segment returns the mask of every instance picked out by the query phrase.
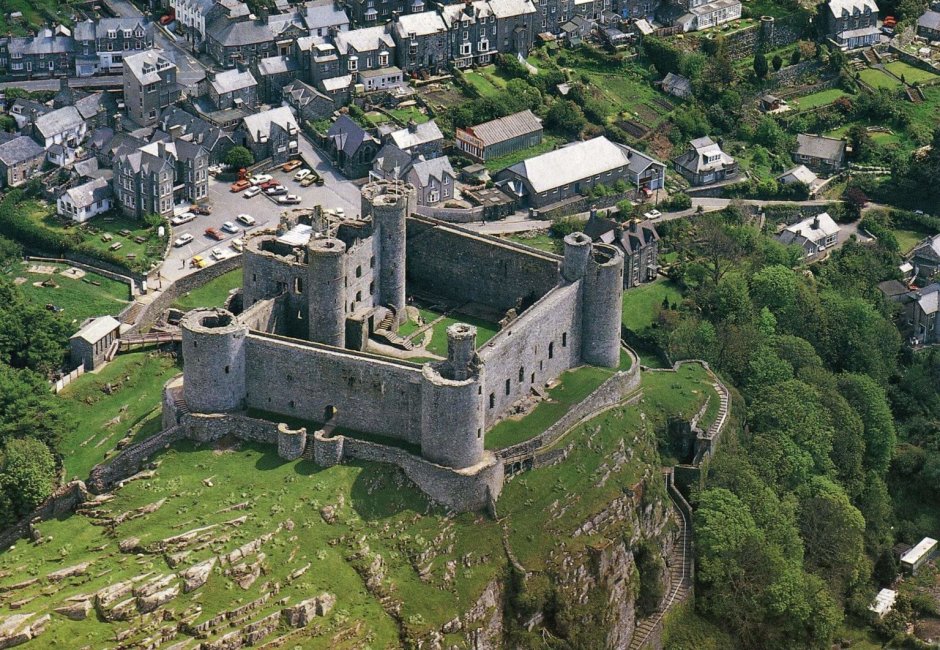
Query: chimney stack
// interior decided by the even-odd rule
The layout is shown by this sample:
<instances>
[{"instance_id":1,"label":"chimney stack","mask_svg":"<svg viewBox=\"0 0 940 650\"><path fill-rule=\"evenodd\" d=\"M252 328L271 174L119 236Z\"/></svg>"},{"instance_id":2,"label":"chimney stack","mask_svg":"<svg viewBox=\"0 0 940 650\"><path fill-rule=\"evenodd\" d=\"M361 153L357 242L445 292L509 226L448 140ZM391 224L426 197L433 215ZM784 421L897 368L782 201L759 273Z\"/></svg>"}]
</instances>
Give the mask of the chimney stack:
<instances>
[{"instance_id":1,"label":"chimney stack","mask_svg":"<svg viewBox=\"0 0 940 650\"><path fill-rule=\"evenodd\" d=\"M819 229L819 215L815 216L812 222L812 227L814 230Z\"/></svg>"},{"instance_id":2,"label":"chimney stack","mask_svg":"<svg viewBox=\"0 0 940 650\"><path fill-rule=\"evenodd\" d=\"M408 121L407 127L409 132L412 133L416 133L418 129L418 124L413 118Z\"/></svg>"}]
</instances>

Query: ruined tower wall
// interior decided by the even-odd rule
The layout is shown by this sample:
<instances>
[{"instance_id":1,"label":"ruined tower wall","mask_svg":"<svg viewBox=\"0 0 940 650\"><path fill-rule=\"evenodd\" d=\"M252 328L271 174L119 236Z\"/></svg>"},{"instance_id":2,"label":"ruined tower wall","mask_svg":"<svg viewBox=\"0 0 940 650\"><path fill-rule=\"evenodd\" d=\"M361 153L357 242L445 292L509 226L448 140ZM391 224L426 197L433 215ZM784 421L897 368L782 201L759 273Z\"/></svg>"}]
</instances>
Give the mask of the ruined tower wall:
<instances>
[{"instance_id":1,"label":"ruined tower wall","mask_svg":"<svg viewBox=\"0 0 940 650\"><path fill-rule=\"evenodd\" d=\"M220 309L191 311L181 320L182 346L185 363L184 398L191 411L207 413L232 411L243 408L246 394L245 344L249 328L237 321L230 312Z\"/></svg>"},{"instance_id":2,"label":"ruined tower wall","mask_svg":"<svg viewBox=\"0 0 940 650\"><path fill-rule=\"evenodd\" d=\"M346 261L346 246L341 240L330 238L310 239L307 245L308 274L307 279L307 308L309 328L309 340L343 348L345 341L346 293L345 287Z\"/></svg>"},{"instance_id":3,"label":"ruined tower wall","mask_svg":"<svg viewBox=\"0 0 940 650\"><path fill-rule=\"evenodd\" d=\"M582 318L583 325L582 358L585 363L599 366L614 367L619 366L622 313L623 274L624 260L622 253L615 247L596 243L593 248L591 261L588 265L584 278Z\"/></svg>"},{"instance_id":4,"label":"ruined tower wall","mask_svg":"<svg viewBox=\"0 0 940 650\"><path fill-rule=\"evenodd\" d=\"M380 181L370 183L362 189L362 217L371 216L377 231L379 255L378 288L378 304L394 308L400 323L405 319L406 291L406 219L417 207L417 196L415 188L409 184Z\"/></svg>"},{"instance_id":5,"label":"ruined tower wall","mask_svg":"<svg viewBox=\"0 0 940 650\"><path fill-rule=\"evenodd\" d=\"M307 337L307 302L304 290L307 279L307 269L303 259L289 259L259 250L260 239L250 238L243 253L243 304L245 311L258 302L282 294L286 295L286 304L282 306L285 314L291 314L289 331L292 336Z\"/></svg>"}]
</instances>

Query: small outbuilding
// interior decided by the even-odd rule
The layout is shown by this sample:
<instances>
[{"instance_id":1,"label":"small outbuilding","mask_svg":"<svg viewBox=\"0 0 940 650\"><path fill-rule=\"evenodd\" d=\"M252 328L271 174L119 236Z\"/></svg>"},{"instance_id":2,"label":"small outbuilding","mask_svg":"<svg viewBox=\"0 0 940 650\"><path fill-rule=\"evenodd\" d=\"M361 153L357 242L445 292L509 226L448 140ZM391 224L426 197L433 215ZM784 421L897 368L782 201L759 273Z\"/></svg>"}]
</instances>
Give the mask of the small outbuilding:
<instances>
[{"instance_id":1,"label":"small outbuilding","mask_svg":"<svg viewBox=\"0 0 940 650\"><path fill-rule=\"evenodd\" d=\"M893 609L895 603L897 598L897 591L889 589L881 589L868 609L876 614L878 618L882 618Z\"/></svg>"},{"instance_id":2,"label":"small outbuilding","mask_svg":"<svg viewBox=\"0 0 940 650\"><path fill-rule=\"evenodd\" d=\"M120 322L111 316L103 316L90 319L71 337L69 343L71 363L73 367L84 366L86 371L91 371L102 364L111 346L119 337Z\"/></svg>"},{"instance_id":3,"label":"small outbuilding","mask_svg":"<svg viewBox=\"0 0 940 650\"><path fill-rule=\"evenodd\" d=\"M922 566L933 557L938 548L938 540L929 537L925 537L917 544L901 556L900 561L902 570L914 576Z\"/></svg>"}]
</instances>

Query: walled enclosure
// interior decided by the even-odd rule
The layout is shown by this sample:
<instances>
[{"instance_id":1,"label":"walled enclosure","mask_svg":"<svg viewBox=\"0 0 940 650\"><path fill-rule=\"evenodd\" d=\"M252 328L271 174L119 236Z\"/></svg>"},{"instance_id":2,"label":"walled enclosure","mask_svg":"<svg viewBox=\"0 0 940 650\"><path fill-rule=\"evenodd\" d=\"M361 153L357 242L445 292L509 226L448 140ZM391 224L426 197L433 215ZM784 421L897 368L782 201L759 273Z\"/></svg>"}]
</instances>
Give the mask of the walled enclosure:
<instances>
[{"instance_id":1,"label":"walled enclosure","mask_svg":"<svg viewBox=\"0 0 940 650\"><path fill-rule=\"evenodd\" d=\"M249 239L244 257L244 313L237 316L225 310L193 310L183 318L184 400L192 414L231 413L251 409L346 429L352 433L313 453L320 464L336 463L355 449L370 455L354 432L385 436L420 446L422 461L481 479L496 462L484 450L483 434L517 402L570 368L585 364L612 367L619 366L623 257L616 248L596 243L578 232L566 238L564 258L510 245L426 218L407 215L414 205L412 186L379 181L363 187L363 218L345 221L321 234L307 226ZM352 323L367 324L369 333L379 319L398 321L405 316L406 286L463 303L472 302L508 315L503 329L480 349L476 345L476 327L459 323L448 328L448 360L421 365L359 351L359 342L345 337ZM295 432L275 440L288 456L297 457L311 441Z\"/></svg>"}]
</instances>

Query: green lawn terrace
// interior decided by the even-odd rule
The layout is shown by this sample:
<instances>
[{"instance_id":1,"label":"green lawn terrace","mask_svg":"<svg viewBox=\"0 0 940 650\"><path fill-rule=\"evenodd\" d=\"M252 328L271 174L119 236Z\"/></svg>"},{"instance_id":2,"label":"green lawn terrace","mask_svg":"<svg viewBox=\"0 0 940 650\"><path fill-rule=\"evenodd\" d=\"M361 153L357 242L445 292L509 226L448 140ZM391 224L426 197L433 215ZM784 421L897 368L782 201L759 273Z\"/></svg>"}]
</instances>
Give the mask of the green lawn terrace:
<instances>
[{"instance_id":1,"label":"green lawn terrace","mask_svg":"<svg viewBox=\"0 0 940 650\"><path fill-rule=\"evenodd\" d=\"M940 75L914 66L902 61L894 61L884 65L887 70L899 78L903 76L905 82L909 84L919 84L936 81Z\"/></svg>"},{"instance_id":2,"label":"green lawn terrace","mask_svg":"<svg viewBox=\"0 0 940 650\"><path fill-rule=\"evenodd\" d=\"M17 207L37 224L60 235L73 239L77 239L92 250L110 254L123 259L128 267L140 271L147 271L156 263L162 260L165 251L166 241L158 237L156 229L141 221L127 217L115 211L100 215L82 224L56 215L55 206L44 201L28 200Z\"/></svg>"},{"instance_id":3,"label":"green lawn terrace","mask_svg":"<svg viewBox=\"0 0 940 650\"><path fill-rule=\"evenodd\" d=\"M465 323L477 327L476 344L478 348L482 346L500 331L500 326L497 321L503 316L482 305L470 304L456 304L442 299L427 297L413 298L406 310L409 319L398 327L398 335L413 345L413 350L396 352L390 355L407 360L421 363L425 361L445 359L447 355L447 328L456 323ZM370 351L388 354L384 347Z\"/></svg>"},{"instance_id":4,"label":"green lawn terrace","mask_svg":"<svg viewBox=\"0 0 940 650\"><path fill-rule=\"evenodd\" d=\"M85 479L93 467L109 458L115 449L140 441L161 430L161 400L162 388L167 381L181 371L171 355L154 352L132 352L119 355L111 362L94 373L88 373L75 380L60 393L66 419L74 423L73 431L60 442L59 449L62 459L64 476L68 479L76 478Z\"/></svg>"},{"instance_id":5,"label":"green lawn terrace","mask_svg":"<svg viewBox=\"0 0 940 650\"><path fill-rule=\"evenodd\" d=\"M799 111L812 109L830 105L842 97L851 97L844 90L836 88L832 88L823 90L800 97L793 98L787 100L789 105L795 110Z\"/></svg>"},{"instance_id":6,"label":"green lawn terrace","mask_svg":"<svg viewBox=\"0 0 940 650\"><path fill-rule=\"evenodd\" d=\"M57 316L77 328L86 318L104 315L118 315L130 302L129 284L65 264L34 260L10 265L2 269L3 276L15 284L31 302L56 310Z\"/></svg>"},{"instance_id":7,"label":"green lawn terrace","mask_svg":"<svg viewBox=\"0 0 940 650\"><path fill-rule=\"evenodd\" d=\"M227 299L231 291L242 287L243 281L243 272L241 267L227 272L211 280L202 286L181 296L173 303L171 307L185 311L200 308L222 307Z\"/></svg>"},{"instance_id":8,"label":"green lawn terrace","mask_svg":"<svg viewBox=\"0 0 940 650\"><path fill-rule=\"evenodd\" d=\"M859 79L866 84L874 89L881 88L893 89L902 86L900 80L896 79L892 76L885 73L884 71L872 68L868 68L859 72Z\"/></svg>"}]
</instances>

